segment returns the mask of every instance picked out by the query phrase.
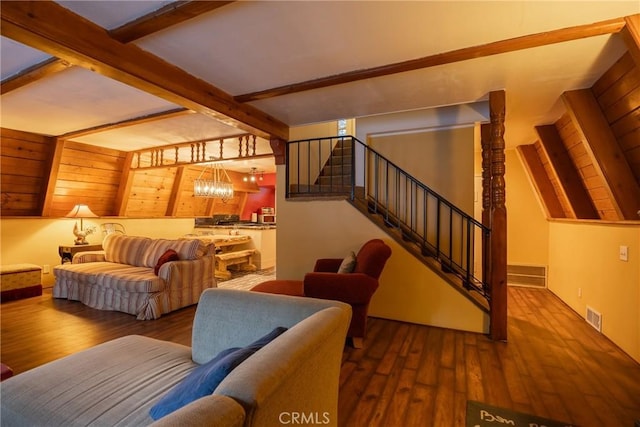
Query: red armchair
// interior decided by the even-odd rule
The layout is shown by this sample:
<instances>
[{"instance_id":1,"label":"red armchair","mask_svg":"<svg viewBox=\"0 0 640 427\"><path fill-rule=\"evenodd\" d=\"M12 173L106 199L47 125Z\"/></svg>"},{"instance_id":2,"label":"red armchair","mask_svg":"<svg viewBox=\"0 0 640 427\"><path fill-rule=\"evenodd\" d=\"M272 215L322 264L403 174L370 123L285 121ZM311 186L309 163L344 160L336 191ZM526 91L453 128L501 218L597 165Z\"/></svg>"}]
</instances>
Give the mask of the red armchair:
<instances>
[{"instance_id":1,"label":"red armchair","mask_svg":"<svg viewBox=\"0 0 640 427\"><path fill-rule=\"evenodd\" d=\"M306 274L303 281L279 280L264 282L254 287L251 291L286 294L291 295L336 300L350 304L352 308L352 318L348 334L352 339L354 347L361 348L366 334L367 315L370 300L379 286L378 280L386 262L391 254L391 248L379 239L374 239L365 243L356 255L356 262L353 272L347 273L337 273L344 259L318 259L315 264L314 271Z\"/></svg>"}]
</instances>

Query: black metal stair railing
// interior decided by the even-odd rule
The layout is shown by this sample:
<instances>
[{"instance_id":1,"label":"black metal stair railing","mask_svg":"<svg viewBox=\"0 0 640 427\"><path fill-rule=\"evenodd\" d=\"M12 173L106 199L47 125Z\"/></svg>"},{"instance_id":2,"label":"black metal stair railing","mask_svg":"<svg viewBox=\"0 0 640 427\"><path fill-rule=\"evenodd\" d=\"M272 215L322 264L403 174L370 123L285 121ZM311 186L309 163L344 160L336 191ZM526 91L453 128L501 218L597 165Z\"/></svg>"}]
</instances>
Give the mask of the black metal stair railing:
<instances>
[{"instance_id":1,"label":"black metal stair railing","mask_svg":"<svg viewBox=\"0 0 640 427\"><path fill-rule=\"evenodd\" d=\"M472 217L373 149L352 136L340 136L288 142L287 151L286 198L305 197L345 196L354 203L366 207L369 213L380 215L386 225L401 234L403 240L417 245L422 255L432 257L439 261L444 271L453 273L460 277L465 289L477 292L486 299L490 299L489 286L483 273L489 246L490 230Z\"/></svg>"}]
</instances>

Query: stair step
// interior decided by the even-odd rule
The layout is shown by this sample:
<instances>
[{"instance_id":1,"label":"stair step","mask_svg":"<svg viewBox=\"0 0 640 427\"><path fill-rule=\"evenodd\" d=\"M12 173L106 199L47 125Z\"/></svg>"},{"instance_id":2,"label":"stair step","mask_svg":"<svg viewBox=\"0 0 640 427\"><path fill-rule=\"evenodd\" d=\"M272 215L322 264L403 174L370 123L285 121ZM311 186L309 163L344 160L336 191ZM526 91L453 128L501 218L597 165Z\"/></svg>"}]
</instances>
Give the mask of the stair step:
<instances>
[{"instance_id":1,"label":"stair step","mask_svg":"<svg viewBox=\"0 0 640 427\"><path fill-rule=\"evenodd\" d=\"M330 187L339 186L349 186L350 188L351 182L351 175L330 175L328 176L321 176L317 178L316 184Z\"/></svg>"},{"instance_id":2,"label":"stair step","mask_svg":"<svg viewBox=\"0 0 640 427\"><path fill-rule=\"evenodd\" d=\"M290 194L300 195L309 194L316 194L328 193L333 194L337 193L349 195L351 192L351 185L340 185L334 182L333 185L313 184L315 185L304 185L296 184L290 186Z\"/></svg>"},{"instance_id":3,"label":"stair step","mask_svg":"<svg viewBox=\"0 0 640 427\"><path fill-rule=\"evenodd\" d=\"M341 164L332 164L326 164L322 170L321 175L325 176L336 175L350 175L352 170L351 163Z\"/></svg>"},{"instance_id":4,"label":"stair step","mask_svg":"<svg viewBox=\"0 0 640 427\"><path fill-rule=\"evenodd\" d=\"M349 165L349 167L352 163L352 158L351 154L340 155L336 155L334 152L327 161L325 165L325 167L329 166L344 165Z\"/></svg>"}]
</instances>

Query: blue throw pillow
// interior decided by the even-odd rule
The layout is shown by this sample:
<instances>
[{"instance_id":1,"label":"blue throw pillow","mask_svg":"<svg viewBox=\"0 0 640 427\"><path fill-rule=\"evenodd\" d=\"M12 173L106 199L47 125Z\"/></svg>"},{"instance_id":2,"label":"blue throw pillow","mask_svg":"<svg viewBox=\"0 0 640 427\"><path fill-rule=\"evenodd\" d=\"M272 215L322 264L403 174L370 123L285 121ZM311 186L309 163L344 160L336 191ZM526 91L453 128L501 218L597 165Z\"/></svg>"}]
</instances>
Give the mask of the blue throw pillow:
<instances>
[{"instance_id":1,"label":"blue throw pillow","mask_svg":"<svg viewBox=\"0 0 640 427\"><path fill-rule=\"evenodd\" d=\"M206 364L201 365L194 370L156 403L150 410L150 415L155 421L201 397L212 394L215 389L231 371L250 356L287 330L283 327L277 327L273 331L257 340L246 347L238 348L230 348L222 351Z\"/></svg>"}]
</instances>

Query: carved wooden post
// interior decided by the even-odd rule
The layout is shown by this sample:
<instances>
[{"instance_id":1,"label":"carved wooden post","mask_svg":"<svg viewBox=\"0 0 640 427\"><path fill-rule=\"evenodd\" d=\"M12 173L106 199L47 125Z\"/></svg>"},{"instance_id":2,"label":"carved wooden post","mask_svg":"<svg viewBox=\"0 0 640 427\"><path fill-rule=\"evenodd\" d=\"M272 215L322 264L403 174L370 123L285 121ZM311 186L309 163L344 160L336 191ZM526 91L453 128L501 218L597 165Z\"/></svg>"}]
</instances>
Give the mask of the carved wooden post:
<instances>
[{"instance_id":1,"label":"carved wooden post","mask_svg":"<svg viewBox=\"0 0 640 427\"><path fill-rule=\"evenodd\" d=\"M504 137L505 103L505 91L496 91L490 93L491 147L490 159L491 169L491 208L490 212L491 232L491 263L490 272L491 294L490 335L493 340L507 340L507 282L506 278L507 252L507 219L505 201L505 144Z\"/></svg>"},{"instance_id":2,"label":"carved wooden post","mask_svg":"<svg viewBox=\"0 0 640 427\"><path fill-rule=\"evenodd\" d=\"M487 123L481 125L481 138L482 160L482 216L481 220L483 225L489 229L491 228L490 216L491 214L491 124ZM482 278L484 283L490 283L490 269L491 265L490 258L490 241L483 232L482 241Z\"/></svg>"}]
</instances>

